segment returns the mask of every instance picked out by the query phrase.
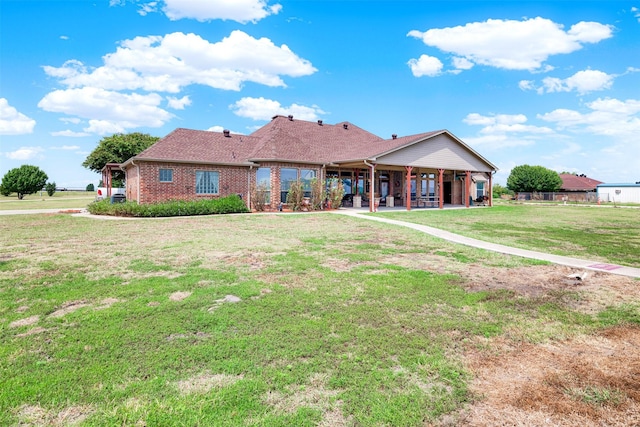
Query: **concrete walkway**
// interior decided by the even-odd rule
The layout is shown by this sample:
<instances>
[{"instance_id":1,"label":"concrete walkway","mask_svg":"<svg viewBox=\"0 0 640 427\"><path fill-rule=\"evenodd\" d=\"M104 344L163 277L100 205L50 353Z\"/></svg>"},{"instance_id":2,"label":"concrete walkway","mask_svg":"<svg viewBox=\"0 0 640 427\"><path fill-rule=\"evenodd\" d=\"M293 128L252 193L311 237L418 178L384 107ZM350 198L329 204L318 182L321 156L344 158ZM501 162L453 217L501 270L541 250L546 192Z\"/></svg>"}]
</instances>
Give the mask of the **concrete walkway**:
<instances>
[{"instance_id":1,"label":"concrete walkway","mask_svg":"<svg viewBox=\"0 0 640 427\"><path fill-rule=\"evenodd\" d=\"M546 261L556 264L565 265L570 267L603 272L638 278L640 278L640 268L636 268L617 265L551 254L501 245L463 236L439 229L423 225L364 214L365 212L352 209L340 209L332 212L368 220L405 227L437 237L451 242L496 252L528 258Z\"/></svg>"},{"instance_id":2,"label":"concrete walkway","mask_svg":"<svg viewBox=\"0 0 640 427\"><path fill-rule=\"evenodd\" d=\"M63 208L41 209L15 210L0 210L0 216L5 215L18 215L35 214L58 213L68 213L72 211L85 211L87 208Z\"/></svg>"}]
</instances>

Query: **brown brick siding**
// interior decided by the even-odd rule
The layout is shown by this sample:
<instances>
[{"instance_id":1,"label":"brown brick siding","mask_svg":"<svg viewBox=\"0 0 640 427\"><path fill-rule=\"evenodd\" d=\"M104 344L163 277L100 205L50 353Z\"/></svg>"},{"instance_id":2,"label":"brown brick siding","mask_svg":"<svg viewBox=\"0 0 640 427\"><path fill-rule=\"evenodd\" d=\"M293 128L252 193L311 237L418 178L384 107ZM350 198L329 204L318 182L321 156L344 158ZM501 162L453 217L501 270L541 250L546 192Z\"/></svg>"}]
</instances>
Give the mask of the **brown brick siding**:
<instances>
[{"instance_id":1,"label":"brown brick siding","mask_svg":"<svg viewBox=\"0 0 640 427\"><path fill-rule=\"evenodd\" d=\"M136 200L141 204L158 202L170 200L195 200L203 198L215 198L238 194L248 203L248 180L249 168L237 166L202 165L173 163L137 162L136 165L130 165L127 169L127 195L129 200ZM201 195L195 193L196 177L196 171L214 171L219 172L219 195ZM159 175L159 169L173 169L173 182L160 182ZM139 184L140 195L136 193ZM141 175L137 176L138 167ZM255 171L252 178L255 182Z\"/></svg>"}]
</instances>

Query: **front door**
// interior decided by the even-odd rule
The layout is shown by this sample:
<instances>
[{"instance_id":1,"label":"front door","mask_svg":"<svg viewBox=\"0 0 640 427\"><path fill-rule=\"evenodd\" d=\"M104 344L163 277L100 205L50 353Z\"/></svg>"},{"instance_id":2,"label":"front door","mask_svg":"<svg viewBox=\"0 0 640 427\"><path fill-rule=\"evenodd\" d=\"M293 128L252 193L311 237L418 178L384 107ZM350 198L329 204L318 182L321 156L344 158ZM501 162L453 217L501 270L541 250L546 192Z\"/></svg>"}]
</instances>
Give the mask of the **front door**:
<instances>
[{"instance_id":1,"label":"front door","mask_svg":"<svg viewBox=\"0 0 640 427\"><path fill-rule=\"evenodd\" d=\"M452 203L452 186L450 181L446 182L443 182L443 193L444 198L443 203L450 204Z\"/></svg>"}]
</instances>

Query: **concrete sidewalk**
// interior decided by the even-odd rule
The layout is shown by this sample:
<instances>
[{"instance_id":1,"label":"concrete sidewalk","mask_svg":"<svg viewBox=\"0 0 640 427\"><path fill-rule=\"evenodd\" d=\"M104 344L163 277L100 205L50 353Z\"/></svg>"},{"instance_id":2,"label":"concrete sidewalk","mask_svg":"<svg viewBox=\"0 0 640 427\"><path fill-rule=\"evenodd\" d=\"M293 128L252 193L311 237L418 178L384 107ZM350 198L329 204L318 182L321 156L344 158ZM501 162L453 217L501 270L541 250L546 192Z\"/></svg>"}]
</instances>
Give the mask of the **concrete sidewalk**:
<instances>
[{"instance_id":1,"label":"concrete sidewalk","mask_svg":"<svg viewBox=\"0 0 640 427\"><path fill-rule=\"evenodd\" d=\"M390 224L409 228L452 242L491 251L533 259L546 261L557 264L578 268L615 274L637 278L640 278L640 268L629 267L557 255L506 246L466 237L443 230L423 225L402 221L367 215L363 212L347 209L340 209L333 212L358 218Z\"/></svg>"},{"instance_id":2,"label":"concrete sidewalk","mask_svg":"<svg viewBox=\"0 0 640 427\"><path fill-rule=\"evenodd\" d=\"M40 209L18 210L0 210L0 216L7 215L21 215L30 214L63 213L73 213L70 211L77 211L79 212L87 210L84 207L82 208L64 208Z\"/></svg>"}]
</instances>

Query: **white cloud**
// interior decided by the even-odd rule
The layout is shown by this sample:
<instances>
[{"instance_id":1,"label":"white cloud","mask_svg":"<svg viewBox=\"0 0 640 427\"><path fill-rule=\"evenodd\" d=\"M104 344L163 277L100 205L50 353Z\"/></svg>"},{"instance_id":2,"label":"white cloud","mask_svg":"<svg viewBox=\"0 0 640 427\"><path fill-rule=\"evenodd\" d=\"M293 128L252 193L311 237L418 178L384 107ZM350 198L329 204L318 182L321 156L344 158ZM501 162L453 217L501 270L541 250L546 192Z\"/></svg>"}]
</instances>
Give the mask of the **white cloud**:
<instances>
[{"instance_id":1,"label":"white cloud","mask_svg":"<svg viewBox=\"0 0 640 427\"><path fill-rule=\"evenodd\" d=\"M476 137L467 137L463 139L473 146L482 146L495 149L507 147L533 145L543 135L548 135L553 134L553 130L547 127L542 127L524 124L527 122L527 117L522 114L511 115L501 114L485 116L477 113L470 113L462 121L469 125L482 126Z\"/></svg>"},{"instance_id":2,"label":"white cloud","mask_svg":"<svg viewBox=\"0 0 640 427\"><path fill-rule=\"evenodd\" d=\"M174 116L170 113L158 107L163 98L157 94L151 94L143 95L134 93L126 94L90 87L85 87L77 89L57 90L46 95L37 105L45 111L62 113L89 119L89 126L83 130L90 133L104 134L108 133L123 132L127 129L142 127L160 127Z\"/></svg>"},{"instance_id":3,"label":"white cloud","mask_svg":"<svg viewBox=\"0 0 640 427\"><path fill-rule=\"evenodd\" d=\"M0 98L0 135L16 135L32 133L36 123L36 121L17 111L17 109L9 105L7 98Z\"/></svg>"},{"instance_id":4,"label":"white cloud","mask_svg":"<svg viewBox=\"0 0 640 427\"><path fill-rule=\"evenodd\" d=\"M57 147L50 147L51 149L58 150L63 150L67 151L76 150L80 149L80 146L72 145L74 146L64 145L63 146Z\"/></svg>"},{"instance_id":5,"label":"white cloud","mask_svg":"<svg viewBox=\"0 0 640 427\"><path fill-rule=\"evenodd\" d=\"M477 113L469 113L463 122L470 125L481 125L485 126L494 125L508 125L521 124L526 122L527 120L526 116L522 114L512 115L508 115L502 114L487 116L483 116Z\"/></svg>"},{"instance_id":6,"label":"white cloud","mask_svg":"<svg viewBox=\"0 0 640 427\"><path fill-rule=\"evenodd\" d=\"M440 74L443 67L442 62L438 58L426 55L421 55L419 59L412 59L407 62L412 72L415 77L428 76L432 77Z\"/></svg>"},{"instance_id":7,"label":"white cloud","mask_svg":"<svg viewBox=\"0 0 640 427\"><path fill-rule=\"evenodd\" d=\"M191 105L191 100L188 95L183 97L179 99L174 97L167 97L167 103L169 108L175 109L182 110L187 106Z\"/></svg>"},{"instance_id":8,"label":"white cloud","mask_svg":"<svg viewBox=\"0 0 640 427\"><path fill-rule=\"evenodd\" d=\"M29 160L38 157L39 153L45 150L40 147L22 147L17 150L10 152L5 153L6 157L13 160Z\"/></svg>"},{"instance_id":9,"label":"white cloud","mask_svg":"<svg viewBox=\"0 0 640 427\"><path fill-rule=\"evenodd\" d=\"M614 137L619 142L629 143L640 146L637 136L640 132L640 100L631 99L624 101L608 98L600 98L585 105L590 111L585 113L566 109L557 109L546 114L538 115L540 119L550 122L555 123L558 128L572 130L578 132L586 132L598 135Z\"/></svg>"},{"instance_id":10,"label":"white cloud","mask_svg":"<svg viewBox=\"0 0 640 427\"><path fill-rule=\"evenodd\" d=\"M64 137L82 137L89 136L90 134L86 132L78 132L70 130L63 130L65 131L60 131L50 132L51 135L57 137L59 136Z\"/></svg>"},{"instance_id":11,"label":"white cloud","mask_svg":"<svg viewBox=\"0 0 640 427\"><path fill-rule=\"evenodd\" d=\"M77 124L81 123L81 120L78 118L63 117L58 120L62 121L64 123Z\"/></svg>"},{"instance_id":12,"label":"white cloud","mask_svg":"<svg viewBox=\"0 0 640 427\"><path fill-rule=\"evenodd\" d=\"M139 5L138 15L145 16L150 13L158 12L158 2L154 1L146 3L144 3Z\"/></svg>"},{"instance_id":13,"label":"white cloud","mask_svg":"<svg viewBox=\"0 0 640 427\"><path fill-rule=\"evenodd\" d=\"M471 69L474 65L474 63L470 61L466 58L460 57L454 57L452 61L455 68L459 70L466 70Z\"/></svg>"},{"instance_id":14,"label":"white cloud","mask_svg":"<svg viewBox=\"0 0 640 427\"><path fill-rule=\"evenodd\" d=\"M140 90L176 93L186 86L193 84L199 84L219 89L239 91L245 82L252 82L272 87L286 87L281 76L299 77L312 74L317 71L310 62L299 57L285 45L277 46L268 38L256 39L241 31L236 30L219 42L212 43L195 34L174 33L163 36L138 37L121 42L117 50L104 56L104 65L91 70L78 60L67 61L60 68L45 66L44 70L47 75L61 79L61 83L69 87L88 86L111 90Z\"/></svg>"},{"instance_id":15,"label":"white cloud","mask_svg":"<svg viewBox=\"0 0 640 427\"><path fill-rule=\"evenodd\" d=\"M224 131L222 130L228 129L223 127L224 126L215 125L205 130L212 132L217 132L219 133ZM229 131L233 134L237 134L242 135L245 133L240 132L236 132L236 131L231 130Z\"/></svg>"},{"instance_id":16,"label":"white cloud","mask_svg":"<svg viewBox=\"0 0 640 427\"><path fill-rule=\"evenodd\" d=\"M238 116L250 118L254 120L269 120L275 115L293 115L296 119L312 121L317 119L322 115L327 113L315 105L310 107L294 104L287 107L283 106L277 101L263 98L264 97L256 98L246 97L229 106L234 112Z\"/></svg>"},{"instance_id":17,"label":"white cloud","mask_svg":"<svg viewBox=\"0 0 640 427\"><path fill-rule=\"evenodd\" d=\"M281 5L277 4L269 6L265 0L164 0L162 10L170 20L177 20L185 18L194 19L203 22L218 19L235 21L241 23L256 22L270 15L279 13L283 9Z\"/></svg>"},{"instance_id":18,"label":"white cloud","mask_svg":"<svg viewBox=\"0 0 640 427\"><path fill-rule=\"evenodd\" d=\"M555 92L569 92L574 90L580 94L585 94L590 92L608 89L613 85L614 76L597 70L583 70L566 79L562 79L549 77L543 79L543 90L548 93Z\"/></svg>"},{"instance_id":19,"label":"white cloud","mask_svg":"<svg viewBox=\"0 0 640 427\"><path fill-rule=\"evenodd\" d=\"M535 82L530 80L521 80L518 85L521 90L534 90L535 88Z\"/></svg>"},{"instance_id":20,"label":"white cloud","mask_svg":"<svg viewBox=\"0 0 640 427\"><path fill-rule=\"evenodd\" d=\"M416 30L409 31L408 35L422 40L425 44L455 55L459 58L464 58L471 63L505 69L534 71L544 69L544 62L551 56L559 54L567 54L581 49L585 43L596 43L612 36L612 27L595 22L580 22L574 25L567 31L563 31L563 26L548 19L538 17L521 21L492 19L482 22L469 23L463 26L434 29L423 32Z\"/></svg>"},{"instance_id":21,"label":"white cloud","mask_svg":"<svg viewBox=\"0 0 640 427\"><path fill-rule=\"evenodd\" d=\"M631 7L631 11L633 14L636 19L637 17L637 20L640 24L640 9L639 9L636 7Z\"/></svg>"}]
</instances>

